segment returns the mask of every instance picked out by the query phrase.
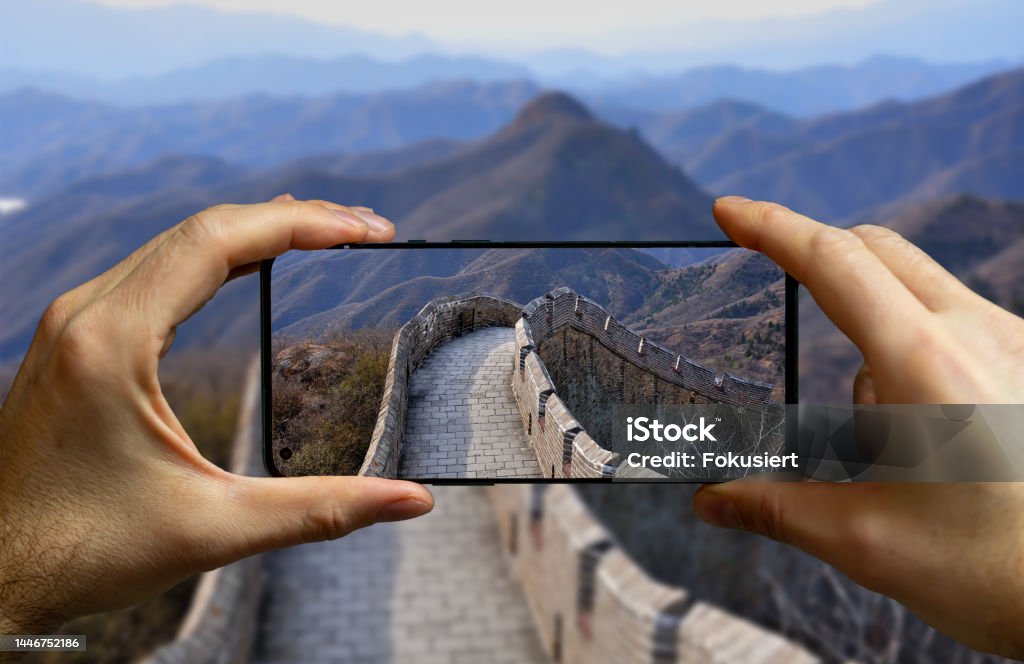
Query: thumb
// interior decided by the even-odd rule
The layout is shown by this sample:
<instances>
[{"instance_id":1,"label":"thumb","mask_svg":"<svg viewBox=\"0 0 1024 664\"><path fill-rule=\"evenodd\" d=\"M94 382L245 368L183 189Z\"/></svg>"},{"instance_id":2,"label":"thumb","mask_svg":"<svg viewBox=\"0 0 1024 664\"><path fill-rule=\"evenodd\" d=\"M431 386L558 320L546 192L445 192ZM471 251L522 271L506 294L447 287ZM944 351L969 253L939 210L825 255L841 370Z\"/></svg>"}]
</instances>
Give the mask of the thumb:
<instances>
[{"instance_id":1,"label":"thumb","mask_svg":"<svg viewBox=\"0 0 1024 664\"><path fill-rule=\"evenodd\" d=\"M774 482L760 480L743 480L704 486L693 496L693 508L700 519L714 526L743 530L794 546L836 567L864 585L873 585L871 557L892 524L888 523L884 498L885 489L868 483L852 484Z\"/></svg>"},{"instance_id":2,"label":"thumb","mask_svg":"<svg viewBox=\"0 0 1024 664\"><path fill-rule=\"evenodd\" d=\"M376 523L409 519L428 513L433 508L433 497L425 487L414 482L368 477L322 477L260 478L236 476L232 481L227 502L217 508L218 518L208 520L213 529L205 532L208 553L213 557L212 566L219 566L247 556L278 548L304 543L336 539L356 530Z\"/></svg>"}]
</instances>

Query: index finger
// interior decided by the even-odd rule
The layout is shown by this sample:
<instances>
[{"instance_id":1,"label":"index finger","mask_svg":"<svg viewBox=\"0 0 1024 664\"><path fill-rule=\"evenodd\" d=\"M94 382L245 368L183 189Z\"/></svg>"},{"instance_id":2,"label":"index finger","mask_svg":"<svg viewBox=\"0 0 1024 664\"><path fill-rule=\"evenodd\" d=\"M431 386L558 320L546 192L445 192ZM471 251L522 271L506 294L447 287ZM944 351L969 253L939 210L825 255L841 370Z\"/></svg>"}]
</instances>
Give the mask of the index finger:
<instances>
[{"instance_id":1,"label":"index finger","mask_svg":"<svg viewBox=\"0 0 1024 664\"><path fill-rule=\"evenodd\" d=\"M311 250L329 247L338 244L365 241L369 229L365 221L343 206L329 207L318 202L289 200L204 210L190 218L143 260L110 293L110 298L118 298L129 307L140 308L143 318L162 338L206 303L224 283L232 269L277 256L291 249ZM393 236L393 227L387 232L375 231L374 240L386 240Z\"/></svg>"},{"instance_id":2,"label":"index finger","mask_svg":"<svg viewBox=\"0 0 1024 664\"><path fill-rule=\"evenodd\" d=\"M714 208L715 218L729 237L743 247L762 252L805 286L825 313L858 347L867 360L889 359L899 355L914 341L921 326L926 323L928 310L865 244L858 236L846 230L820 223L774 203L752 201L736 197L717 199Z\"/></svg>"}]
</instances>

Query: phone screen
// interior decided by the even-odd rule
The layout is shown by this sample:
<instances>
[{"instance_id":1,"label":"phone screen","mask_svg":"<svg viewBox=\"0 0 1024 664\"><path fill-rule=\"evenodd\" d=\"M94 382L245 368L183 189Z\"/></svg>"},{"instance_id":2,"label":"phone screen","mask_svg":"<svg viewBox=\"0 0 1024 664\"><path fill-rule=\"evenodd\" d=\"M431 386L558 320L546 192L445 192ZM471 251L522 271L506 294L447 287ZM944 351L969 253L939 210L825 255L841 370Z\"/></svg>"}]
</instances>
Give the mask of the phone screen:
<instances>
[{"instance_id":1,"label":"phone screen","mask_svg":"<svg viewBox=\"0 0 1024 664\"><path fill-rule=\"evenodd\" d=\"M262 266L264 458L274 475L372 475L428 481L619 480L710 481L787 468L783 404L795 399L790 357L793 284L779 268L759 254L725 243L544 245L483 243L413 243L346 247L314 252L292 252Z\"/></svg>"}]
</instances>

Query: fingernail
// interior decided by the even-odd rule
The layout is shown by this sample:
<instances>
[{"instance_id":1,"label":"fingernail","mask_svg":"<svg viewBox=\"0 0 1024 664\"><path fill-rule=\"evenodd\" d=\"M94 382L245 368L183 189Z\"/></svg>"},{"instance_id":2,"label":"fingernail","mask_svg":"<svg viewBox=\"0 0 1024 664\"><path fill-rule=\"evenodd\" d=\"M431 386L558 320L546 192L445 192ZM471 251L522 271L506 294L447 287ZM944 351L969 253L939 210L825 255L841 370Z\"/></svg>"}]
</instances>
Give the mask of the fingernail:
<instances>
[{"instance_id":1,"label":"fingernail","mask_svg":"<svg viewBox=\"0 0 1024 664\"><path fill-rule=\"evenodd\" d=\"M278 201L291 201L295 200L294 196L286 192L276 196L271 200Z\"/></svg>"},{"instance_id":2,"label":"fingernail","mask_svg":"<svg viewBox=\"0 0 1024 664\"><path fill-rule=\"evenodd\" d=\"M356 215L364 221L373 230L380 232L387 232L391 230L393 225L390 221L373 212L370 208L354 207L352 209Z\"/></svg>"},{"instance_id":3,"label":"fingernail","mask_svg":"<svg viewBox=\"0 0 1024 664\"><path fill-rule=\"evenodd\" d=\"M360 230L365 229L368 225L368 223L355 214L351 212L344 210L330 209L331 212L343 222L348 225Z\"/></svg>"},{"instance_id":4,"label":"fingernail","mask_svg":"<svg viewBox=\"0 0 1024 664\"><path fill-rule=\"evenodd\" d=\"M722 528L743 529L742 523L733 502L728 498L720 495L709 489L702 489L695 504L695 511L700 518L711 525Z\"/></svg>"},{"instance_id":5,"label":"fingernail","mask_svg":"<svg viewBox=\"0 0 1024 664\"><path fill-rule=\"evenodd\" d=\"M403 498L387 505L380 509L376 518L376 522L386 522L399 521L417 517L427 513L432 509L431 505L421 500L413 498Z\"/></svg>"},{"instance_id":6,"label":"fingernail","mask_svg":"<svg viewBox=\"0 0 1024 664\"><path fill-rule=\"evenodd\" d=\"M728 196L724 196L717 199L715 203L736 204L748 203L752 200L745 197L739 196L735 196L732 195Z\"/></svg>"}]
</instances>

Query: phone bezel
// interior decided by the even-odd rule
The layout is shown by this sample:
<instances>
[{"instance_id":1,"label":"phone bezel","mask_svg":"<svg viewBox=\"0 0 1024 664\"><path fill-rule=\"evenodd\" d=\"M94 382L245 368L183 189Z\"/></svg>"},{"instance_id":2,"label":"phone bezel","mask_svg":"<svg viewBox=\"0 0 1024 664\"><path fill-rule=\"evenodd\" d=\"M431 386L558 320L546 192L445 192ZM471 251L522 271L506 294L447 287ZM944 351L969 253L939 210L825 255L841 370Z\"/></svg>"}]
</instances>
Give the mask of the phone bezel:
<instances>
[{"instance_id":1,"label":"phone bezel","mask_svg":"<svg viewBox=\"0 0 1024 664\"><path fill-rule=\"evenodd\" d=\"M577 248L613 248L632 249L655 248L742 248L730 240L714 241L567 241L563 242L521 241L458 240L446 242L411 240L406 242L347 244L336 245L322 251L344 250L417 249L461 248L470 249ZM271 320L271 278L274 259L267 259L260 263L260 365L261 387L261 449L264 468L271 477L286 477L276 467L269 438L272 425ZM797 317L797 298L799 283L786 272L784 290L785 384L786 404L798 404L797 354L798 350ZM427 478L423 479L403 478L426 484L439 485L492 485L498 483L620 483L628 480L605 478Z\"/></svg>"}]
</instances>

